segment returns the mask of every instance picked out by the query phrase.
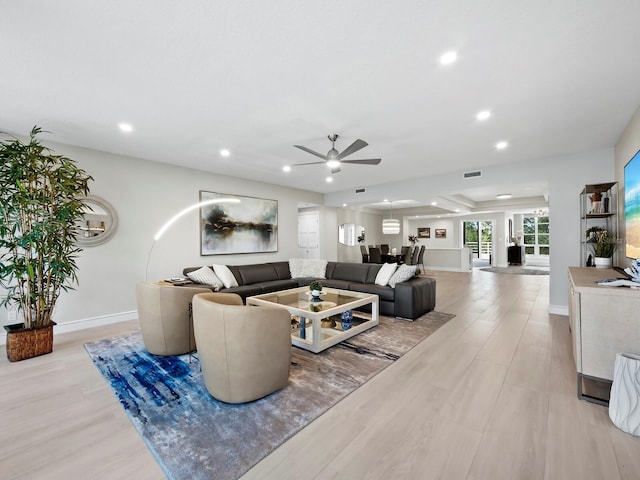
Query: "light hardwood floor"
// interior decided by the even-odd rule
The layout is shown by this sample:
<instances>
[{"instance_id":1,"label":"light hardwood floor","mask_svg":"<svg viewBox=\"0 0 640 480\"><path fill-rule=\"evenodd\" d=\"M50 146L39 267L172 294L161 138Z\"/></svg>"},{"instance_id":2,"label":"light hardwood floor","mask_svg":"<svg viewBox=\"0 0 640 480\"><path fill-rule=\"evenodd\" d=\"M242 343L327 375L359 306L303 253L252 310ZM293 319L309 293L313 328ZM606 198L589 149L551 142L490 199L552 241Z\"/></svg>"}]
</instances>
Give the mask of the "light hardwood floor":
<instances>
[{"instance_id":1,"label":"light hardwood floor","mask_svg":"<svg viewBox=\"0 0 640 480\"><path fill-rule=\"evenodd\" d=\"M640 479L640 439L623 433L611 424L606 408L577 400L567 317L548 315L548 276L515 276L476 271L469 273L426 272L437 279L437 311L457 314L453 320L299 433L249 471L242 480L287 479L518 479ZM82 347L84 342L128 332L138 327L134 321L120 324L56 336L54 354L13 364L0 359L0 479L118 478L155 479L164 475Z\"/></svg>"}]
</instances>

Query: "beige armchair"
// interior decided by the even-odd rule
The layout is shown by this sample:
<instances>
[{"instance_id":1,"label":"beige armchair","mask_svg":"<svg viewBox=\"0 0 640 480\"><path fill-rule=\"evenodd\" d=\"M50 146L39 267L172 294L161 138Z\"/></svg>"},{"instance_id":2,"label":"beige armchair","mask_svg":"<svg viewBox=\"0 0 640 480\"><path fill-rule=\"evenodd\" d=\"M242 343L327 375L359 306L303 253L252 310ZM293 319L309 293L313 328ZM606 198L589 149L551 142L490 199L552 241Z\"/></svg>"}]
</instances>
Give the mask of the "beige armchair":
<instances>
[{"instance_id":1,"label":"beige armchair","mask_svg":"<svg viewBox=\"0 0 640 480\"><path fill-rule=\"evenodd\" d=\"M285 387L288 382L291 357L290 315L286 310L273 307L244 306L240 296L232 293L205 293L195 295L193 299L193 310L194 328L200 362L206 387L212 396L221 401L229 403L241 403L256 400Z\"/></svg>"},{"instance_id":2,"label":"beige armchair","mask_svg":"<svg viewBox=\"0 0 640 480\"><path fill-rule=\"evenodd\" d=\"M166 283L141 282L136 285L136 294L138 314L145 348L154 355L179 355L193 351L196 347L193 331L193 326L190 322L189 305L194 295L200 293L212 292L209 288L198 287L176 286Z\"/></svg>"}]
</instances>

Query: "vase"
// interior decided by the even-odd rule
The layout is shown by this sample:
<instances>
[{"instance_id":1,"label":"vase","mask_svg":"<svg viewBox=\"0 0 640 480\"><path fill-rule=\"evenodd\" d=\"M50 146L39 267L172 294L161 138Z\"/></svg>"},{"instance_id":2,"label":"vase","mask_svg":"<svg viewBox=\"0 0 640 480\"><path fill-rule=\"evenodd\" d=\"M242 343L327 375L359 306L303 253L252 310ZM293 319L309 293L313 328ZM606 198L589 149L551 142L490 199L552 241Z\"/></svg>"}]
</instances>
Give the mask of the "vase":
<instances>
[{"instance_id":1,"label":"vase","mask_svg":"<svg viewBox=\"0 0 640 480\"><path fill-rule=\"evenodd\" d=\"M609 416L613 423L620 429L625 432L635 436L640 436L640 355L618 353L615 360L613 381L611 389L609 408Z\"/></svg>"},{"instance_id":2,"label":"vase","mask_svg":"<svg viewBox=\"0 0 640 480\"><path fill-rule=\"evenodd\" d=\"M595 267L598 268L611 268L612 266L612 257L595 257Z\"/></svg>"},{"instance_id":3,"label":"vase","mask_svg":"<svg viewBox=\"0 0 640 480\"><path fill-rule=\"evenodd\" d=\"M7 357L10 362L14 362L50 353L53 351L53 327L56 323L52 321L49 325L30 329L25 329L23 323L19 324L5 325L4 327L7 332L6 337L6 347Z\"/></svg>"},{"instance_id":4,"label":"vase","mask_svg":"<svg viewBox=\"0 0 640 480\"><path fill-rule=\"evenodd\" d=\"M342 330L344 331L348 330L352 327L352 323L353 317L352 311L348 310L349 311L346 311L341 314L342 326Z\"/></svg>"},{"instance_id":5,"label":"vase","mask_svg":"<svg viewBox=\"0 0 640 480\"><path fill-rule=\"evenodd\" d=\"M320 297L321 293L321 291L319 290L312 290L311 293L312 296L315 297Z\"/></svg>"}]
</instances>

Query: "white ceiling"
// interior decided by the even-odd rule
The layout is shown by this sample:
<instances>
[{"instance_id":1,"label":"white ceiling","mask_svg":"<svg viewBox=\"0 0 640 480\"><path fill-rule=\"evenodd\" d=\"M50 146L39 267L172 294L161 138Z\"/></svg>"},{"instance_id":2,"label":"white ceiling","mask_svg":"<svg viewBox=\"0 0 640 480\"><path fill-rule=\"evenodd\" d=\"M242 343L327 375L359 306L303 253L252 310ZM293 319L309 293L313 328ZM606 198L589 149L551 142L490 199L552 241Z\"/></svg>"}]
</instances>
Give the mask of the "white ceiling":
<instances>
[{"instance_id":1,"label":"white ceiling","mask_svg":"<svg viewBox=\"0 0 640 480\"><path fill-rule=\"evenodd\" d=\"M613 146L640 102L640 1L558 0L549 3L514 0L411 0L396 2L368 0L189 1L148 0L99 2L62 0L54 1L3 1L0 22L2 65L0 72L0 130L24 135L36 124L53 133L46 138L59 142L324 193L511 162L531 160ZM296 167L284 174L283 165L315 161L314 157L291 146L298 143L325 154L331 147L326 135L340 133L336 148L342 150L359 137L370 145L348 159L382 157L380 166L345 165L330 184L325 182L327 167L322 165ZM474 202L486 202L500 191L488 189L474 192L452 192L450 200L460 201L460 195ZM460 60L448 67L437 62L442 52L457 50ZM474 114L488 108L494 114L487 122L477 122ZM544 185L521 195L537 198L545 194ZM133 132L125 134L119 131L118 122L132 123ZM494 146L499 139L509 141L509 148L498 152ZM227 159L218 154L222 147L232 151Z\"/></svg>"}]
</instances>

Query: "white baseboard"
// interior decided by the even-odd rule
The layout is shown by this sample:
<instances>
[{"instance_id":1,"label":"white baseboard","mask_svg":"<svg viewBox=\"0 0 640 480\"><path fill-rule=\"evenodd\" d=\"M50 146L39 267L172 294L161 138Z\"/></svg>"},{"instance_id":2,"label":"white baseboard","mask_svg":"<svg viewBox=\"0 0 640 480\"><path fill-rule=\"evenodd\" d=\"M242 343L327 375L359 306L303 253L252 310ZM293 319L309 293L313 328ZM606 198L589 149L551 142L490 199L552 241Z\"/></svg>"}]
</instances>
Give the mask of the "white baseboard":
<instances>
[{"instance_id":1,"label":"white baseboard","mask_svg":"<svg viewBox=\"0 0 640 480\"><path fill-rule=\"evenodd\" d=\"M550 314L554 314L558 315L569 316L569 311L568 306L553 305L549 305L549 309L548 310Z\"/></svg>"},{"instance_id":2,"label":"white baseboard","mask_svg":"<svg viewBox=\"0 0 640 480\"><path fill-rule=\"evenodd\" d=\"M106 315L84 319L70 321L68 322L58 323L54 328L54 336L60 334L102 326L126 321L138 319L137 309L132 311ZM0 332L0 345L6 344L6 332Z\"/></svg>"}]
</instances>

